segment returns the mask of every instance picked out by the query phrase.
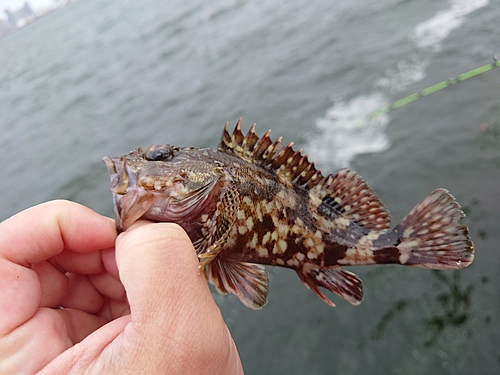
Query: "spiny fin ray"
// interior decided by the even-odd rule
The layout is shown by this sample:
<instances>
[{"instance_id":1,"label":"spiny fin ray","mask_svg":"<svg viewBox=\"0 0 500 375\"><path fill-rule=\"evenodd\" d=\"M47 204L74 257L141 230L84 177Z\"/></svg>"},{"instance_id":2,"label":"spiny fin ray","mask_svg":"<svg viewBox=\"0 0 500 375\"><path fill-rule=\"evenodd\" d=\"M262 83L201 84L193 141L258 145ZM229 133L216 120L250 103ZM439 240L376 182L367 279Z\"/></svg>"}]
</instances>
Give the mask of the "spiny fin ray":
<instances>
[{"instance_id":1,"label":"spiny fin ray","mask_svg":"<svg viewBox=\"0 0 500 375\"><path fill-rule=\"evenodd\" d=\"M327 304L333 307L336 306L330 299L326 297L319 287L323 287L343 298L353 305L357 305L363 301L363 291L362 282L357 275L354 274L339 267L334 268L311 268L303 270L297 270L297 274L304 284L314 292L322 300Z\"/></svg>"},{"instance_id":2,"label":"spiny fin ray","mask_svg":"<svg viewBox=\"0 0 500 375\"><path fill-rule=\"evenodd\" d=\"M326 195L322 197L323 203L336 211L343 216L371 230L382 231L389 229L391 224L391 218L387 209L373 191L360 176L356 172L346 169L342 169L334 176L329 176L323 181L319 185L323 191L326 191Z\"/></svg>"},{"instance_id":3,"label":"spiny fin ray","mask_svg":"<svg viewBox=\"0 0 500 375\"><path fill-rule=\"evenodd\" d=\"M243 159L257 164L269 170L273 170L279 175L286 178L300 186L310 189L318 184L323 178L320 171L315 168L314 163L309 162L307 155L303 156L301 150L294 152L292 143L285 147L282 142L282 136L273 142L270 137L270 130L265 133L260 139L255 132L255 123L245 137L241 131L241 118L237 123L232 135L229 131L227 122L223 131L220 142L218 146L219 150L229 152Z\"/></svg>"},{"instance_id":4,"label":"spiny fin ray","mask_svg":"<svg viewBox=\"0 0 500 375\"><path fill-rule=\"evenodd\" d=\"M236 213L239 206L239 192L235 189L222 189L219 199L216 205L216 212L211 219L212 224L208 227L205 235L193 243L194 247L201 262L200 267L202 268L213 260L217 256L226 240L236 217ZM213 190L214 183L212 183L212 188Z\"/></svg>"}]
</instances>

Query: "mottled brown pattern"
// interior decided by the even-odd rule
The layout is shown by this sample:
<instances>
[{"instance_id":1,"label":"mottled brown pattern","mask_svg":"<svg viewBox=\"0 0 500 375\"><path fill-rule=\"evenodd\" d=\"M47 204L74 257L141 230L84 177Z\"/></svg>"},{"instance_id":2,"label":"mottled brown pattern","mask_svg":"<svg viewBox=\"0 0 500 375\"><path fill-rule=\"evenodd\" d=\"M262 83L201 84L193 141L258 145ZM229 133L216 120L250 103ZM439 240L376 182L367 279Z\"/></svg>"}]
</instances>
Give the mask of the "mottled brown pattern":
<instances>
[{"instance_id":1,"label":"mottled brown pattern","mask_svg":"<svg viewBox=\"0 0 500 375\"><path fill-rule=\"evenodd\" d=\"M231 135L226 124L218 149L180 148L168 145L154 145L144 150L138 149L120 158L104 158L111 176L111 188L114 197L117 228L124 231L137 219L176 222L187 231L200 258L200 267L220 292L236 294L247 307L261 308L267 302L268 280L264 265L281 266L294 269L302 281L327 303L334 305L319 288L325 288L354 304L362 301L362 283L356 275L341 269L342 265L393 263L439 269L453 269L465 267L473 261L473 248L467 228L460 223L463 213L451 195L443 189L436 190L415 207L394 230L390 231L390 215L386 208L358 174L346 169L325 177L300 151L295 151L292 143L284 147L280 138L272 142L268 131L261 139L255 134L255 126L244 136L239 122Z\"/></svg>"}]
</instances>

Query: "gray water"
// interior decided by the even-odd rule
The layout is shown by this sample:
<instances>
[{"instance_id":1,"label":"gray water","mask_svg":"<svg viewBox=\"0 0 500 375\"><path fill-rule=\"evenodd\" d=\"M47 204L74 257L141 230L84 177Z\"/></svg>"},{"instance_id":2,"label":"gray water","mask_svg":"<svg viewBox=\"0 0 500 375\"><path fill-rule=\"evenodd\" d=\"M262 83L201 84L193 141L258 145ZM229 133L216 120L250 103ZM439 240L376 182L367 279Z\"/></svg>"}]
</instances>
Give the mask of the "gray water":
<instances>
[{"instance_id":1,"label":"gray water","mask_svg":"<svg viewBox=\"0 0 500 375\"><path fill-rule=\"evenodd\" d=\"M492 0L395 0L183 1L79 0L0 40L0 220L34 204L56 198L72 199L111 217L112 207L108 176L101 158L105 155L115 156L152 143L168 143L181 146L215 147L224 123L242 117L245 130L255 121L259 135L272 127L274 135L305 149L326 173L347 165L359 172L390 209L395 224L432 189L445 186L463 206L476 248L476 260L470 268L455 272L439 272L395 266L351 267L364 280L365 301L357 308L335 297L336 309L327 306L303 286L293 271L269 268L271 283L269 302L261 311L248 311L235 297L214 295L237 343L246 374L500 374L500 68L452 86L371 121L363 121L368 114L403 97L456 74L490 63L494 54L500 52L500 2Z\"/></svg>"}]
</instances>

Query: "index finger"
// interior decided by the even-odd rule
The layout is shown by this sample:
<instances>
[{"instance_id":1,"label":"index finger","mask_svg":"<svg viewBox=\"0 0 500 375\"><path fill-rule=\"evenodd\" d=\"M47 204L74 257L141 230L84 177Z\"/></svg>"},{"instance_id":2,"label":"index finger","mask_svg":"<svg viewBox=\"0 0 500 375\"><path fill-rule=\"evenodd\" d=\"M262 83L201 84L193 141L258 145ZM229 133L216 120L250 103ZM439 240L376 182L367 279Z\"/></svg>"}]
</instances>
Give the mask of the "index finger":
<instances>
[{"instance_id":1,"label":"index finger","mask_svg":"<svg viewBox=\"0 0 500 375\"><path fill-rule=\"evenodd\" d=\"M113 247L116 236L116 232L113 222L109 219L79 204L67 201L52 201L28 209L0 223L0 293L0 315L2 319L0 326L0 336L33 317L39 305L41 296L41 285L36 273L31 269L32 265L40 263L59 254L68 259L70 253L77 255L71 260L80 264L76 266L80 269L96 270L103 267L101 256L93 257L94 262L89 261L92 252ZM90 256L85 262L78 262L86 253ZM63 263L70 264L68 260L62 259Z\"/></svg>"},{"instance_id":2,"label":"index finger","mask_svg":"<svg viewBox=\"0 0 500 375\"><path fill-rule=\"evenodd\" d=\"M114 224L110 219L103 216L82 205L68 201L60 200L44 203L26 210L0 223L0 257L26 267L39 263L56 255L65 250L79 253L90 252L113 247L117 235Z\"/></svg>"}]
</instances>

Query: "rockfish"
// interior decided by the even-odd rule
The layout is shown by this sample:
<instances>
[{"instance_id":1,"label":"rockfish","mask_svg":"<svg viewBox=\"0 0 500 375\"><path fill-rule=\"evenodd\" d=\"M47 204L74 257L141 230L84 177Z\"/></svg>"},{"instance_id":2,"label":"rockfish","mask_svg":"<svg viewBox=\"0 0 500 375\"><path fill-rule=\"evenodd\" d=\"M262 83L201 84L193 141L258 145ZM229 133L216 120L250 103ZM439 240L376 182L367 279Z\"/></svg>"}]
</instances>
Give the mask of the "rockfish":
<instances>
[{"instance_id":1,"label":"rockfish","mask_svg":"<svg viewBox=\"0 0 500 375\"><path fill-rule=\"evenodd\" d=\"M235 294L248 308L259 309L267 302L269 282L264 265L280 266L295 270L302 282L328 304L335 306L319 287L325 288L355 305L363 300L362 282L356 275L343 269L345 265L395 264L442 270L464 268L474 260L474 248L466 226L460 223L464 215L453 196L443 189L435 190L414 207L406 217L392 230L389 212L373 191L356 172L346 169L324 176L301 150L294 151L292 142L285 147L281 137L272 142L269 130L261 139L256 135L254 124L246 135L241 132L241 118L231 135L226 124L218 148L185 148L164 144L153 145L144 150L140 148L120 157L103 159L110 173L117 229L122 232L138 219L177 223L188 233L200 260L200 268L219 292Z\"/></svg>"}]
</instances>

